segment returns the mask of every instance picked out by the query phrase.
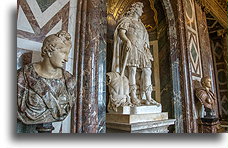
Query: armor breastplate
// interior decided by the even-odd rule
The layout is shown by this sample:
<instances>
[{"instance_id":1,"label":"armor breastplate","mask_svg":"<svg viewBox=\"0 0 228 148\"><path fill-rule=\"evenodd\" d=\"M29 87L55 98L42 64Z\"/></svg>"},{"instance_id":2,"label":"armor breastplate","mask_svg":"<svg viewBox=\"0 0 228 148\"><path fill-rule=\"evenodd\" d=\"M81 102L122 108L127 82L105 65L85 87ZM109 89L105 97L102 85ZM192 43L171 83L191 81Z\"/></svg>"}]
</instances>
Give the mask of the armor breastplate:
<instances>
[{"instance_id":1,"label":"armor breastplate","mask_svg":"<svg viewBox=\"0 0 228 148\"><path fill-rule=\"evenodd\" d=\"M138 47L143 47L145 42L144 39L144 29L140 22L133 21L135 22L132 22L129 26L128 30L126 34L129 39L132 43L134 45Z\"/></svg>"}]
</instances>

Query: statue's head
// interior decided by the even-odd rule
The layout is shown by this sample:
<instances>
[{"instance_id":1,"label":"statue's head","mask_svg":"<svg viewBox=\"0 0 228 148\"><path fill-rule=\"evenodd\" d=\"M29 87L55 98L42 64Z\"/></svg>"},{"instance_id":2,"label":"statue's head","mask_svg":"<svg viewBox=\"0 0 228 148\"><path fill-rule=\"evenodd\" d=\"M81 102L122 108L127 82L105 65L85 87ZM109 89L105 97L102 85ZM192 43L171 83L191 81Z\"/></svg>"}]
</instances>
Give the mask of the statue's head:
<instances>
[{"instance_id":1,"label":"statue's head","mask_svg":"<svg viewBox=\"0 0 228 148\"><path fill-rule=\"evenodd\" d=\"M134 2L126 13L125 16L130 16L136 13L137 14L140 16L142 16L143 11L143 7L144 7L142 2L136 2L135 4Z\"/></svg>"},{"instance_id":2,"label":"statue's head","mask_svg":"<svg viewBox=\"0 0 228 148\"><path fill-rule=\"evenodd\" d=\"M71 42L71 38L70 34L65 31L60 30L58 33L47 36L44 40L43 45L41 49L41 56L44 58L49 58L50 62L51 63L53 67L59 68L63 67L64 63L68 61L68 57L72 43Z\"/></svg>"},{"instance_id":3,"label":"statue's head","mask_svg":"<svg viewBox=\"0 0 228 148\"><path fill-rule=\"evenodd\" d=\"M206 88L211 88L211 80L209 76L206 76L202 78L201 81L202 86Z\"/></svg>"}]
</instances>

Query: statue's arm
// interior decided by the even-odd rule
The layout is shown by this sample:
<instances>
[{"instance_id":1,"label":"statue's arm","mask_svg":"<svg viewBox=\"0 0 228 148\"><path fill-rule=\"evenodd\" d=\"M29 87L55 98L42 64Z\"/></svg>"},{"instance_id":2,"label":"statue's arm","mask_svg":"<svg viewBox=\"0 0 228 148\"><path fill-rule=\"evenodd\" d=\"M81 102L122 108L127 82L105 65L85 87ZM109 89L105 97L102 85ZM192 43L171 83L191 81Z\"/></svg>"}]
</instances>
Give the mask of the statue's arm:
<instances>
[{"instance_id":1,"label":"statue's arm","mask_svg":"<svg viewBox=\"0 0 228 148\"><path fill-rule=\"evenodd\" d=\"M23 70L19 70L17 74L17 102L18 110L22 111L20 112L24 112L24 111L26 107L25 102L27 98L28 94L28 89L27 82L25 78L24 72Z\"/></svg>"},{"instance_id":2,"label":"statue's arm","mask_svg":"<svg viewBox=\"0 0 228 148\"><path fill-rule=\"evenodd\" d=\"M154 61L153 56L150 51L150 48L149 41L145 41L144 46L144 50L146 51L148 58L152 61Z\"/></svg>"},{"instance_id":3,"label":"statue's arm","mask_svg":"<svg viewBox=\"0 0 228 148\"><path fill-rule=\"evenodd\" d=\"M128 32L124 29L119 29L119 35L120 39L124 42L130 42L130 41L126 35L126 32Z\"/></svg>"},{"instance_id":4,"label":"statue's arm","mask_svg":"<svg viewBox=\"0 0 228 148\"><path fill-rule=\"evenodd\" d=\"M119 29L119 36L120 38L126 45L127 50L130 50L132 47L131 42L128 38L126 34L127 31L124 29Z\"/></svg>"},{"instance_id":5,"label":"statue's arm","mask_svg":"<svg viewBox=\"0 0 228 148\"><path fill-rule=\"evenodd\" d=\"M144 49L150 49L150 47L149 43L145 42L144 47Z\"/></svg>"}]
</instances>

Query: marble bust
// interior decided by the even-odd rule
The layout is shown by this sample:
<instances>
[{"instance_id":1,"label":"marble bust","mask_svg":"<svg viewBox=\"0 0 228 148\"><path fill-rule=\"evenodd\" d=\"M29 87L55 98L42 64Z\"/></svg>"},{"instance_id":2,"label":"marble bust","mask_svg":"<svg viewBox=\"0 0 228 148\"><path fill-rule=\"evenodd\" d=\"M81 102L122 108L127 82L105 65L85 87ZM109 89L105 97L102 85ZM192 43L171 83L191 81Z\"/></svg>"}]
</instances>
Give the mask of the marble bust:
<instances>
[{"instance_id":1,"label":"marble bust","mask_svg":"<svg viewBox=\"0 0 228 148\"><path fill-rule=\"evenodd\" d=\"M71 45L71 39L70 34L64 31L59 31L58 33L47 36L44 40L41 50L42 61L23 66L22 68L17 71L17 118L25 124L38 124L54 122L61 121L65 119L69 113L74 103L75 99L75 80L70 73L63 69L64 64L68 61L68 55L70 51Z\"/></svg>"},{"instance_id":2,"label":"marble bust","mask_svg":"<svg viewBox=\"0 0 228 148\"><path fill-rule=\"evenodd\" d=\"M145 27L140 18L143 13L143 3L137 2L132 4L128 11L124 15L118 22L114 34L114 47L112 63L112 71L107 74L109 82L108 81L109 90L111 89L109 100L114 106L123 106L127 104L130 105L139 106L143 103L147 105L161 105L152 98L152 83L151 79L152 71L152 65L153 57L150 51L149 38L148 32ZM144 95L146 99L142 100ZM120 104L114 104L118 102ZM130 104L129 101L129 96L130 98ZM139 74L136 73L139 72Z\"/></svg>"},{"instance_id":3,"label":"marble bust","mask_svg":"<svg viewBox=\"0 0 228 148\"><path fill-rule=\"evenodd\" d=\"M202 87L196 89L195 92L197 98L204 107L205 108L206 116L209 117L215 116L215 107L216 99L215 95L211 90L211 81L210 77L206 76L201 79L201 83Z\"/></svg>"}]
</instances>

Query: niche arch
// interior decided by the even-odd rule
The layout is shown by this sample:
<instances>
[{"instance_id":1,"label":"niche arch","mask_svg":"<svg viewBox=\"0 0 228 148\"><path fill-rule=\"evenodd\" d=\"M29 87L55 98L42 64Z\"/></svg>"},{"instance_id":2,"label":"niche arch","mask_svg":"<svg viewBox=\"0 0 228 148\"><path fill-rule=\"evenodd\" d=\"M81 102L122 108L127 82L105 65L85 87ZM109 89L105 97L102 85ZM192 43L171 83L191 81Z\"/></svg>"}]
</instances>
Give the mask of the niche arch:
<instances>
[{"instance_id":1,"label":"niche arch","mask_svg":"<svg viewBox=\"0 0 228 148\"><path fill-rule=\"evenodd\" d=\"M167 45L166 49L169 51L166 54L168 61L164 61L170 65L166 68L169 76L168 84L164 84L164 86L161 84L166 80L161 80L162 76L165 71L160 70L161 72L160 77L161 89L161 98L165 96L169 100L161 99L161 101L164 111L169 111L169 118L176 118L175 127L172 131L174 131L174 129L176 133L182 133L183 131L182 103L180 83L180 61L179 54L180 52L178 46L177 48L178 43L177 36L177 30L175 18L173 9L170 0L108 0L107 15L108 30L107 35L107 72L111 71L111 63L113 47L113 35L118 18L127 10L132 3L140 1L144 3L145 10L143 11L148 15L143 15L141 19L145 25L150 35L150 41L158 39L158 48L162 41L162 38L160 41L157 37L161 32L158 32L160 20L156 20L156 17L159 17L159 11L155 11L153 9L158 7L152 7L152 5L158 4L161 8L160 12L164 13L165 18L165 22L167 26L166 37ZM107 91L106 97L107 95L107 103L109 95ZM161 63L158 64L161 70ZM170 88L165 89L166 86ZM156 37L153 37L153 33ZM151 10L147 9L150 8Z\"/></svg>"}]
</instances>

